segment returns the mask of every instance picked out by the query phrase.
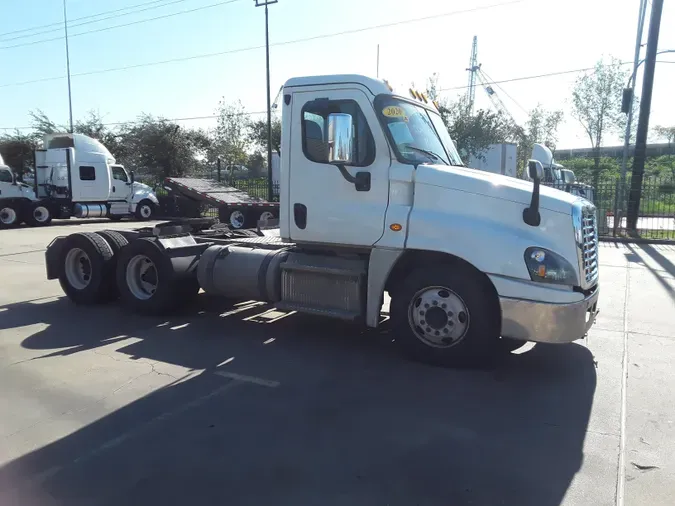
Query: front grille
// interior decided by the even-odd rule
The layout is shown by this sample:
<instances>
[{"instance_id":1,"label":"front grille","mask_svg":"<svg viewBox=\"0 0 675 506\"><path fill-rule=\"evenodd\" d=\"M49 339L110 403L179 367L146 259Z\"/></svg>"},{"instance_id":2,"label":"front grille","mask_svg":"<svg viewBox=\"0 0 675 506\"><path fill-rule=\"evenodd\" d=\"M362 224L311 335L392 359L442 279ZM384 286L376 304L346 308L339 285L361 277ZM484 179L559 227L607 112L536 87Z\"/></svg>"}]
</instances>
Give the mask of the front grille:
<instances>
[{"instance_id":1,"label":"front grille","mask_svg":"<svg viewBox=\"0 0 675 506\"><path fill-rule=\"evenodd\" d=\"M598 237L595 208L586 205L582 210L581 217L581 232L582 240L580 245L581 251L581 258L585 280L585 287L591 287L598 278Z\"/></svg>"}]
</instances>

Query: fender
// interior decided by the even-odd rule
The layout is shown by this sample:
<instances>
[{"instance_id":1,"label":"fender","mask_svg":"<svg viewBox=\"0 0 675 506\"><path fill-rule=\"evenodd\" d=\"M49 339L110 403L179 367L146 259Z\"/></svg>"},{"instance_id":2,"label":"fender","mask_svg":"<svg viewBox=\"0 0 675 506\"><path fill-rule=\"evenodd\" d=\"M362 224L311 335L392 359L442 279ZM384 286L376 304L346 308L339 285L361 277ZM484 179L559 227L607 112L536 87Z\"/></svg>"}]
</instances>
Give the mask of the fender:
<instances>
[{"instance_id":1,"label":"fender","mask_svg":"<svg viewBox=\"0 0 675 506\"><path fill-rule=\"evenodd\" d=\"M154 192L151 187L142 183L133 183L133 193L131 199L132 208L135 209L135 205L141 202L142 200L147 199L151 201L155 204L160 204Z\"/></svg>"}]
</instances>

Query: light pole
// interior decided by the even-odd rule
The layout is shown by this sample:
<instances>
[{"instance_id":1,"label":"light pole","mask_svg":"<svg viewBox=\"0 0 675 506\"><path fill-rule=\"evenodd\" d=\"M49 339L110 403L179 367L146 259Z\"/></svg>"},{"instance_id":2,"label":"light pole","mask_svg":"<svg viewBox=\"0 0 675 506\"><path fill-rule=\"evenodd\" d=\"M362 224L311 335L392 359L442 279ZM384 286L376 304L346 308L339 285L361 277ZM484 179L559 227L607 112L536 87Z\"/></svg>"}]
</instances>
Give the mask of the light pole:
<instances>
[{"instance_id":1,"label":"light pole","mask_svg":"<svg viewBox=\"0 0 675 506\"><path fill-rule=\"evenodd\" d=\"M68 0L63 0L64 25L65 35L66 62L67 66L68 99L69 105L69 132L73 134L73 118L72 105L71 82L70 68L69 55L68 34L67 19L67 14L66 1Z\"/></svg>"},{"instance_id":2,"label":"light pole","mask_svg":"<svg viewBox=\"0 0 675 506\"><path fill-rule=\"evenodd\" d=\"M268 5L270 5L278 2L278 0L255 0L255 6L258 7L264 6L265 10L265 31L266 53L266 75L267 97L267 139L268 147L267 151L268 157L268 201L273 201L272 147L271 103L270 78L269 51L269 40L268 17Z\"/></svg>"}]
</instances>

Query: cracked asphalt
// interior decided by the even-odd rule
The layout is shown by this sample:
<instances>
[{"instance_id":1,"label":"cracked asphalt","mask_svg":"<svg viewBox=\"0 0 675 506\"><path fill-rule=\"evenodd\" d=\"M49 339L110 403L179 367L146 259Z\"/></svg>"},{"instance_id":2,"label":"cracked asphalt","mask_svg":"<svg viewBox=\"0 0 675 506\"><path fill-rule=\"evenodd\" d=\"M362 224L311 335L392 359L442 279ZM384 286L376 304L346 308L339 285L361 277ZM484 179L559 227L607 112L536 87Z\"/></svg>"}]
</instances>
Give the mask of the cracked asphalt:
<instances>
[{"instance_id":1,"label":"cracked asphalt","mask_svg":"<svg viewBox=\"0 0 675 506\"><path fill-rule=\"evenodd\" d=\"M496 369L481 371L445 370L408 362L393 352L388 327L372 332L335 321L286 314L254 301L233 306L201 296L198 305L166 319L131 316L115 305L79 309L63 297L58 282L45 280L44 249L53 237L78 231L129 227L133 224L87 221L40 229L1 230L0 234L0 506L155 504L302 505L672 505L675 486L675 415L673 367L675 360L675 246L601 244L601 314L586 340L562 346L529 346L507 357Z\"/></svg>"}]
</instances>

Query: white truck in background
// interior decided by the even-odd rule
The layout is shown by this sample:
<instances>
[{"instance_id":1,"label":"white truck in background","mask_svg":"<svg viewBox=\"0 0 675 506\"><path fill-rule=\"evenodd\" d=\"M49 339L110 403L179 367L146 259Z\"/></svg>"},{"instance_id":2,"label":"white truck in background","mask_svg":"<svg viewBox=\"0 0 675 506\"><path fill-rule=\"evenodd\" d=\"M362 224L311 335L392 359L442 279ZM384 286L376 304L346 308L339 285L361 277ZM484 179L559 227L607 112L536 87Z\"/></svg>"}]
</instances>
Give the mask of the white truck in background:
<instances>
[{"instance_id":1,"label":"white truck in background","mask_svg":"<svg viewBox=\"0 0 675 506\"><path fill-rule=\"evenodd\" d=\"M279 219L278 230L234 231L206 219L176 221L139 229L80 233L57 237L46 249L47 278L58 279L66 295L77 304L94 304L119 299L129 310L149 314L170 313L196 296L200 289L229 301L264 300L280 311L307 313L379 326L385 292L391 297L389 313L396 344L408 357L446 367L483 364L504 349L515 349L527 341L562 343L582 338L594 322L599 292L595 207L584 199L540 184L542 163L532 160L528 167L535 182L465 168L436 108L418 94L416 100L397 95L385 81L353 74L291 78L283 87Z\"/></svg>"},{"instance_id":2,"label":"white truck in background","mask_svg":"<svg viewBox=\"0 0 675 506\"><path fill-rule=\"evenodd\" d=\"M546 146L542 144L535 143L532 150L531 159L538 160L542 164L544 171L544 175L542 183L567 192L584 198L594 203L594 192L592 186L577 182L574 172L555 162L552 151ZM522 176L525 180L532 180L524 169Z\"/></svg>"},{"instance_id":3,"label":"white truck in background","mask_svg":"<svg viewBox=\"0 0 675 506\"><path fill-rule=\"evenodd\" d=\"M32 186L19 182L8 166L0 170L0 227L6 228L16 226L25 221L29 226L46 226L54 219L81 218L106 218L117 220L127 217L134 217L139 220L149 220L155 215L158 202L156 195L148 185L134 181L134 174L127 171L99 141L82 134L50 134L43 139L43 149L35 150L35 160Z\"/></svg>"},{"instance_id":4,"label":"white truck in background","mask_svg":"<svg viewBox=\"0 0 675 506\"><path fill-rule=\"evenodd\" d=\"M468 167L476 169L517 178L517 166L518 162L517 153L517 145L513 143L490 144L484 152L477 156L471 156L468 162Z\"/></svg>"}]
</instances>

